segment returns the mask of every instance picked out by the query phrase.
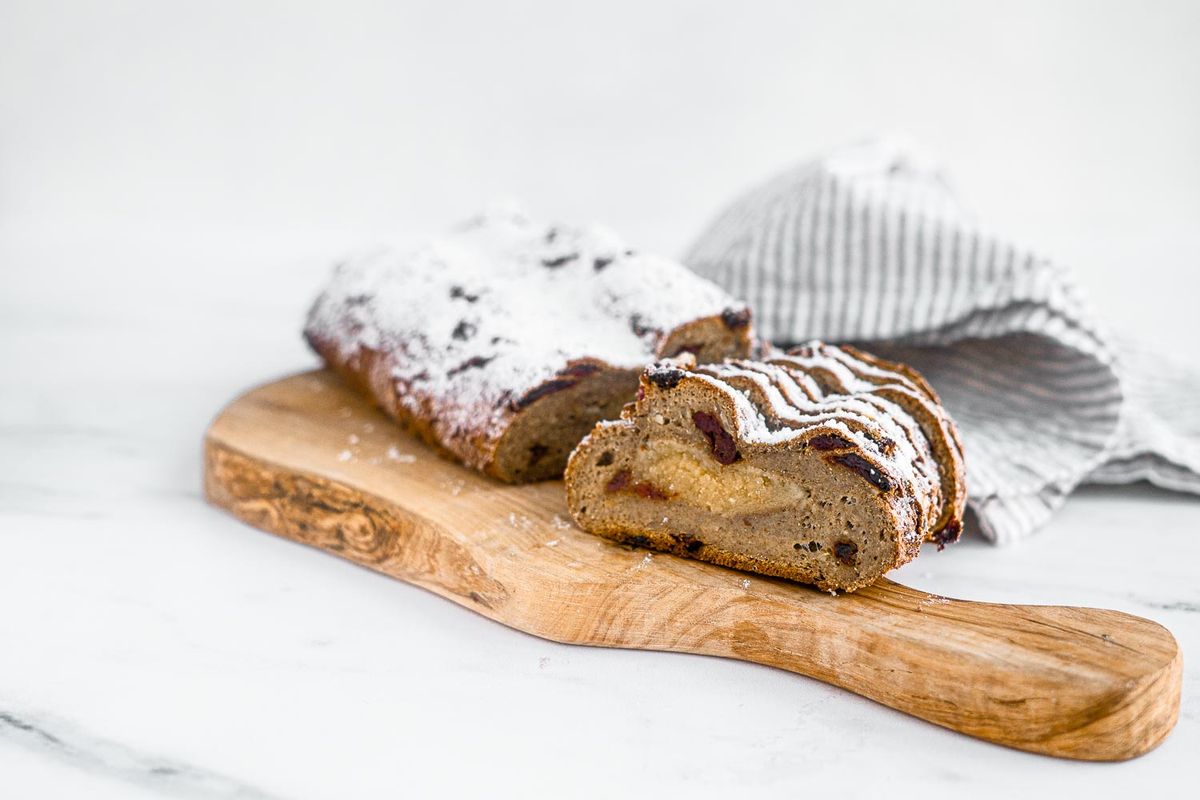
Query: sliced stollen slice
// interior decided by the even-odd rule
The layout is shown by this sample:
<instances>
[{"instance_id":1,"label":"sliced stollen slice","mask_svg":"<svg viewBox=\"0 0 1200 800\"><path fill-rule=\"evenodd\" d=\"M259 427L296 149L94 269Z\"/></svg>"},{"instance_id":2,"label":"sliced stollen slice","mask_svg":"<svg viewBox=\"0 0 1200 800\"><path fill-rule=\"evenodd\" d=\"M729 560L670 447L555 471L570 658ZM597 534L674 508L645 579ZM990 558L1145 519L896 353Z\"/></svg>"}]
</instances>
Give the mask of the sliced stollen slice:
<instances>
[{"instance_id":1,"label":"sliced stollen slice","mask_svg":"<svg viewBox=\"0 0 1200 800\"><path fill-rule=\"evenodd\" d=\"M923 425L901 404L879 399L878 391L893 384L855 380L844 393L835 391L828 374L816 379L795 362L779 366L741 360L697 367L689 361L662 361L643 372L636 401L625 407L620 419L600 422L572 453L565 476L569 510L584 530L633 545L646 546L731 567L812 583L825 590L853 590L872 583L889 570L912 559L942 517L946 498L936 464L927 463L936 449L925 438ZM961 476L961 463L947 473Z\"/></svg>"}]
</instances>

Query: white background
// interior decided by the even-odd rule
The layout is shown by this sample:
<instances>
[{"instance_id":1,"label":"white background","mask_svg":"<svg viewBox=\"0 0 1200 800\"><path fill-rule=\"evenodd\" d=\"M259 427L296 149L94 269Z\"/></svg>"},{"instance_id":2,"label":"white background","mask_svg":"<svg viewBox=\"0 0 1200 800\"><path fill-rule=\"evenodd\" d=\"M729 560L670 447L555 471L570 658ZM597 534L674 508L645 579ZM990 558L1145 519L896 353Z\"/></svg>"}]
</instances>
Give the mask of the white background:
<instances>
[{"instance_id":1,"label":"white background","mask_svg":"<svg viewBox=\"0 0 1200 800\"><path fill-rule=\"evenodd\" d=\"M435 232L497 196L514 196L547 217L605 221L643 248L678 254L733 193L810 154L881 132L908 135L938 155L981 220L1084 272L1084 284L1110 320L1150 334L1189 336L1200 247L1200 5L1194 2L698 2L213 2L6 2L0 5L0 207L6 226L28 221L94 226L216 227L256 233L335 231L348 243L391 231Z\"/></svg>"},{"instance_id":2,"label":"white background","mask_svg":"<svg viewBox=\"0 0 1200 800\"><path fill-rule=\"evenodd\" d=\"M304 309L334 256L383 235L435 232L494 198L512 195L543 216L605 222L642 247L678 255L731 194L810 154L884 131L908 135L938 155L982 221L1073 267L1106 320L1193 359L1200 252L1200 4L1192 2L597 3L4 2L0 2L0 607L0 712L33 721L76 748L66 755L25 730L0 726L0 794L19 796L337 797L533 791L723 795L759 790L808 794L923 787L924 796L1085 790L1093 797L1179 789L1195 778L1200 684L1186 667L1184 718L1167 744L1143 760L1115 767L1061 763L970 741L796 676L713 659L572 649L514 634L422 592L248 530L201 504L198 445L208 418L245 386L314 363L297 336ZM1101 605L1151 617L1171 627L1192 662L1200 640L1200 505L1149 490L1087 490L1027 544L998 551L975 540L909 565L899 579L923 589L971 599ZM193 766L198 777L168 784L146 772L160 762Z\"/></svg>"}]
</instances>

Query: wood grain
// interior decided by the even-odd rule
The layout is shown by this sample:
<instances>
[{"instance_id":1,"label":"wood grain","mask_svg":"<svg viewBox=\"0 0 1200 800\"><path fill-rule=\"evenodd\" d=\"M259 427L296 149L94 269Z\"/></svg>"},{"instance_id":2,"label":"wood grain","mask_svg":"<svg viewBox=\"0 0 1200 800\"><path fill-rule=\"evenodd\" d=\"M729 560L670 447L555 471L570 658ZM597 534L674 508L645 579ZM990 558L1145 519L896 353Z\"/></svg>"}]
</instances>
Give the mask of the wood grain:
<instances>
[{"instance_id":1,"label":"wood grain","mask_svg":"<svg viewBox=\"0 0 1200 800\"><path fill-rule=\"evenodd\" d=\"M505 625L558 642L706 654L758 662L817 678L947 728L1022 750L1077 759L1120 761L1149 751L1167 735L1178 717L1182 658L1172 634L1156 623L1120 612L1085 608L988 604L931 596L886 580L851 595L832 596L801 585L626 547L587 534L569 525L561 483L504 486L440 458L408 436L326 372L311 372L265 385L238 398L214 420L205 441L205 489L208 500L258 528L323 549L437 593Z\"/></svg>"}]
</instances>

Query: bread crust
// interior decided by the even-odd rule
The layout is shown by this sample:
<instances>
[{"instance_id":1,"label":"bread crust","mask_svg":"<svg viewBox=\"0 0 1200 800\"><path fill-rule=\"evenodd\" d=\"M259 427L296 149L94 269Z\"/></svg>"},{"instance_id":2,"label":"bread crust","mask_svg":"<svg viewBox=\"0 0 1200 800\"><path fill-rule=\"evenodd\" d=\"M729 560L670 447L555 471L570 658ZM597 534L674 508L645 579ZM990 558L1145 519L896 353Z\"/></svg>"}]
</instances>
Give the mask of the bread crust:
<instances>
[{"instance_id":1,"label":"bread crust","mask_svg":"<svg viewBox=\"0 0 1200 800\"><path fill-rule=\"evenodd\" d=\"M615 417L625 403L633 399L641 368L629 369L584 356L567 360L553 377L528 386L490 407L479 407L475 423L447 428L438 425L445 399L420 388L395 377L399 367L413 368L396 350L383 351L365 347L347 348L346 342L309 326L303 334L310 347L346 382L370 398L382 410L445 457L456 460L506 483L520 483L560 477L571 449L598 419ZM548 437L561 452L561 458L524 470L512 467L514 459L505 457L508 451L528 450L533 444L517 440L512 436L519 420L540 415L551 400L562 407L576 405L576 399L591 389L609 399L602 412L587 420L583 428ZM729 314L708 315L657 335L652 358L669 354L698 353L710 361L749 352L751 330L748 311L737 310L734 325L728 323Z\"/></svg>"}]
</instances>

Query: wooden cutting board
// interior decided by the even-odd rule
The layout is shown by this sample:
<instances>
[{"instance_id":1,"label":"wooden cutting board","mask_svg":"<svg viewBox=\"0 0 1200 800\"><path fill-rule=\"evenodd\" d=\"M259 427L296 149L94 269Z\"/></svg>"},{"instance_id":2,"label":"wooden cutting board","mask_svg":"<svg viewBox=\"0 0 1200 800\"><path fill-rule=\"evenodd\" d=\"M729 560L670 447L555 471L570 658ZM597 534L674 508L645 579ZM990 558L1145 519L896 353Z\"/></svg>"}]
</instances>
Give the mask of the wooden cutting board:
<instances>
[{"instance_id":1,"label":"wooden cutting board","mask_svg":"<svg viewBox=\"0 0 1200 800\"><path fill-rule=\"evenodd\" d=\"M570 525L560 481L518 487L503 485L441 458L407 435L327 372L317 371L284 379L252 390L234 401L214 420L205 440L205 492L209 501L261 529L320 548L441 595L477 613L522 631L564 643L709 654L771 665L828 682L947 728L1019 749L1076 759L1122 760L1148 752L1166 736L1178 718L1182 658L1172 634L1154 622L1119 612L1084 608L988 604L931 596L886 580L853 594L834 596L801 585L611 543Z\"/></svg>"}]
</instances>

